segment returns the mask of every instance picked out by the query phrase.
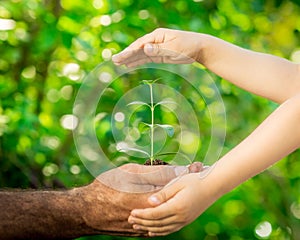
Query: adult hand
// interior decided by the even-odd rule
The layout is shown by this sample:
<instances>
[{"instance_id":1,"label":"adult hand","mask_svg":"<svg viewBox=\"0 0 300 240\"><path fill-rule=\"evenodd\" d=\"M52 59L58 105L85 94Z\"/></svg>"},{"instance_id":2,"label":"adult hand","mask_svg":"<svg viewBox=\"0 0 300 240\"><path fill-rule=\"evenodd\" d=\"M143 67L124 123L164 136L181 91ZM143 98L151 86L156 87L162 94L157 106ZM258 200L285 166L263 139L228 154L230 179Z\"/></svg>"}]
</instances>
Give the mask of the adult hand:
<instances>
[{"instance_id":1,"label":"adult hand","mask_svg":"<svg viewBox=\"0 0 300 240\"><path fill-rule=\"evenodd\" d=\"M207 181L207 178L201 178L198 173L191 173L193 174L188 174L177 179L155 194L148 198L148 203L154 207L150 208L133 210L128 220L129 223L133 224L133 228L137 230L148 231L148 236L159 236L166 235L179 230L183 227L190 223L202 213L213 203L218 199L219 195L218 191L214 191L213 183Z\"/></svg>"},{"instance_id":2,"label":"adult hand","mask_svg":"<svg viewBox=\"0 0 300 240\"><path fill-rule=\"evenodd\" d=\"M150 206L147 202L148 191L164 184L179 174L187 173L190 171L199 171L203 166L199 163L195 163L188 167L158 167L142 166L135 164L126 165L116 169L111 170L106 173L99 176L105 175L105 179L114 179L110 182L115 189L116 185L125 182L128 191L143 191L147 193L127 193L118 191L104 184L97 179L89 185L69 190L31 191L32 190L22 191L4 190L0 192L0 233L1 239L72 239L87 235L103 234L136 236L141 235L146 235L145 231L133 230L127 220L131 210L135 207L146 207ZM130 173L137 173L127 178L122 178L127 175L120 174L121 170ZM151 175L145 173L152 172L157 179L152 179Z\"/></svg>"},{"instance_id":3,"label":"adult hand","mask_svg":"<svg viewBox=\"0 0 300 240\"><path fill-rule=\"evenodd\" d=\"M133 193L142 193L157 190L163 187L172 180L177 177L189 173L196 172L200 172L202 169L202 163L198 162L195 162L188 166L161 165L157 166L147 166L136 164L127 164L122 166L103 173L97 177L97 180L109 187L119 191Z\"/></svg>"},{"instance_id":4,"label":"adult hand","mask_svg":"<svg viewBox=\"0 0 300 240\"><path fill-rule=\"evenodd\" d=\"M147 231L133 229L131 224L129 224L127 220L132 209L137 208L144 208L152 206L148 203L147 199L151 194L149 191L157 190L178 176L181 176L190 172L198 172L202 170L202 163L192 163L189 167L179 166L144 166L136 164L128 164L101 174L94 182L87 186L80 189L83 198L82 205L82 215L87 225L94 229L98 229L102 233L113 235L134 236L148 236Z\"/></svg>"},{"instance_id":5,"label":"adult hand","mask_svg":"<svg viewBox=\"0 0 300 240\"><path fill-rule=\"evenodd\" d=\"M112 59L116 65L120 65L124 64L129 67L133 67L139 65L151 62L160 63L165 63L180 64L191 63L197 61L201 44L200 37L201 39L201 34L197 33L184 31L159 28L150 33L143 36L135 41L120 53L113 56Z\"/></svg>"}]
</instances>

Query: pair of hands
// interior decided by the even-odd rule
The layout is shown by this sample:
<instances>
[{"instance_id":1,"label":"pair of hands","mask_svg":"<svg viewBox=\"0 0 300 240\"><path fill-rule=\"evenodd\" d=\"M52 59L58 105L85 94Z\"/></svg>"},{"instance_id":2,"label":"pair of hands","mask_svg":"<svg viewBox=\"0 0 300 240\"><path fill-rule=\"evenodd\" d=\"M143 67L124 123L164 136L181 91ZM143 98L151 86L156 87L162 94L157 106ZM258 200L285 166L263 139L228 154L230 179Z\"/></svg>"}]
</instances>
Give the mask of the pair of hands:
<instances>
[{"instance_id":1,"label":"pair of hands","mask_svg":"<svg viewBox=\"0 0 300 240\"><path fill-rule=\"evenodd\" d=\"M299 129L299 112L300 70L299 65L273 55L258 53L244 49L212 36L204 34L165 29L158 29L135 41L123 51L112 58L116 65L124 65L132 67L150 62L179 64L197 62L203 64L206 68L244 90L283 104L266 119L263 123L238 145L221 158L207 177L200 179L198 174L189 174L182 177L171 185L167 186L147 200L152 207L147 209L137 209L131 212L129 219L135 229L149 231L150 236L163 235L176 231L193 220L218 198L251 177L259 173L299 147L299 135L295 134ZM288 139L283 144L282 139Z\"/></svg>"},{"instance_id":2,"label":"pair of hands","mask_svg":"<svg viewBox=\"0 0 300 240\"><path fill-rule=\"evenodd\" d=\"M127 164L117 168L113 169L102 174L93 182L89 185L78 189L80 191L78 195L83 196L83 206L81 215L87 225L93 229L98 229L99 233L112 235L135 236L149 236L149 230L133 228L131 223L128 222L128 217L133 209L138 208L146 209L152 206L148 199L152 194L162 188L172 180L175 182L183 176L197 173L203 170L202 163L196 162L188 166L171 166L167 165L161 166L146 166L135 164Z\"/></svg>"},{"instance_id":3,"label":"pair of hands","mask_svg":"<svg viewBox=\"0 0 300 240\"><path fill-rule=\"evenodd\" d=\"M149 236L157 236L166 235L179 230L184 226L191 222L196 218L218 198L208 189L205 179L200 179L199 173L192 173L181 177L169 184L156 194L152 195L148 198L148 203L150 207L143 209L137 206L135 208L128 219L128 223L132 224L134 229L147 232ZM184 64L191 63L195 61L201 62L201 42L202 34L190 32L166 29L156 29L156 30L138 39L120 53L113 56L112 60L117 65L125 65L128 67L133 67L150 62L161 63Z\"/></svg>"}]
</instances>

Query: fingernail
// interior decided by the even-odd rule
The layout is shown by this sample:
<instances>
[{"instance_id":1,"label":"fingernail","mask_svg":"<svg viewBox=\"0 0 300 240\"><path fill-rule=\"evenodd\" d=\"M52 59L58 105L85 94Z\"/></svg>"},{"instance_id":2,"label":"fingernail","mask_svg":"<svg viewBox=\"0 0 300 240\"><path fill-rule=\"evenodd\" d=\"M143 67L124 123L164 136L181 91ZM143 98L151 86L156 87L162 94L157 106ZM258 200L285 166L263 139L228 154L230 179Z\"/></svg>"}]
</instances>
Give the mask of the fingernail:
<instances>
[{"instance_id":1,"label":"fingernail","mask_svg":"<svg viewBox=\"0 0 300 240\"><path fill-rule=\"evenodd\" d=\"M111 58L114 63L118 63L116 62L118 58L118 54L116 54L111 57L113 58Z\"/></svg>"},{"instance_id":2,"label":"fingernail","mask_svg":"<svg viewBox=\"0 0 300 240\"><path fill-rule=\"evenodd\" d=\"M187 166L188 168L188 172L191 173L197 173L201 171L202 169L202 163L198 162L195 162Z\"/></svg>"},{"instance_id":3,"label":"fingernail","mask_svg":"<svg viewBox=\"0 0 300 240\"><path fill-rule=\"evenodd\" d=\"M155 234L151 232L148 232L148 235L151 237L155 236Z\"/></svg>"},{"instance_id":4,"label":"fingernail","mask_svg":"<svg viewBox=\"0 0 300 240\"><path fill-rule=\"evenodd\" d=\"M130 224L134 224L135 223L133 219L130 217L128 220L128 221Z\"/></svg>"},{"instance_id":5,"label":"fingernail","mask_svg":"<svg viewBox=\"0 0 300 240\"><path fill-rule=\"evenodd\" d=\"M153 52L153 46L150 44L146 44L145 47L145 49L149 52Z\"/></svg>"},{"instance_id":6,"label":"fingernail","mask_svg":"<svg viewBox=\"0 0 300 240\"><path fill-rule=\"evenodd\" d=\"M188 173L188 167L184 166L176 166L175 169L175 175L178 176Z\"/></svg>"},{"instance_id":7,"label":"fingernail","mask_svg":"<svg viewBox=\"0 0 300 240\"><path fill-rule=\"evenodd\" d=\"M149 198L149 202L150 201L155 204L160 204L160 202L158 198L154 196L150 196Z\"/></svg>"},{"instance_id":8,"label":"fingernail","mask_svg":"<svg viewBox=\"0 0 300 240\"><path fill-rule=\"evenodd\" d=\"M134 209L131 213L131 215L135 217L137 214L137 213Z\"/></svg>"},{"instance_id":9,"label":"fingernail","mask_svg":"<svg viewBox=\"0 0 300 240\"><path fill-rule=\"evenodd\" d=\"M133 228L135 229L139 229L141 228L137 225L133 225Z\"/></svg>"}]
</instances>

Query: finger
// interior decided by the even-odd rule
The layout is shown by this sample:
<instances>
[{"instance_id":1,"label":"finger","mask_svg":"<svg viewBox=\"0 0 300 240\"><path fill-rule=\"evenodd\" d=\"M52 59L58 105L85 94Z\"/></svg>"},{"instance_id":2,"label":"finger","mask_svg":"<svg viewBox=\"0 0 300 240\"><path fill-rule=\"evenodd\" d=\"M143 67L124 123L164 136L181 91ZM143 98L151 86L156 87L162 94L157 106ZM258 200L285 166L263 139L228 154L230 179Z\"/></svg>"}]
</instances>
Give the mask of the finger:
<instances>
[{"instance_id":1,"label":"finger","mask_svg":"<svg viewBox=\"0 0 300 240\"><path fill-rule=\"evenodd\" d=\"M156 190L164 184L155 184L151 182L151 178L157 178L156 181L158 181L159 175L164 174L164 170L161 174L158 173L163 166L158 166L152 167L144 166L137 164L128 164L122 166L103 173L97 177L100 182L112 188L117 189L120 191L131 192L147 192ZM169 180L164 180L167 181Z\"/></svg>"},{"instance_id":2,"label":"finger","mask_svg":"<svg viewBox=\"0 0 300 240\"><path fill-rule=\"evenodd\" d=\"M129 62L136 61L141 58L147 58L147 57L142 49L130 49L126 48L121 52L112 56L112 60L115 64L119 65L128 63Z\"/></svg>"},{"instance_id":3,"label":"finger","mask_svg":"<svg viewBox=\"0 0 300 240\"><path fill-rule=\"evenodd\" d=\"M163 57L159 56L148 56L146 55L149 60L154 63L165 63L168 61L165 61Z\"/></svg>"},{"instance_id":4,"label":"finger","mask_svg":"<svg viewBox=\"0 0 300 240\"><path fill-rule=\"evenodd\" d=\"M146 54L140 52L136 52L136 54L134 54L126 59L124 59L120 62L114 64L119 65L123 64L129 67L140 65L151 62L153 62L153 60L149 57L145 55Z\"/></svg>"},{"instance_id":5,"label":"finger","mask_svg":"<svg viewBox=\"0 0 300 240\"><path fill-rule=\"evenodd\" d=\"M173 197L180 189L177 189L176 186L174 188L175 183L172 187L167 188L167 191L165 188L156 194L153 195L148 198L148 202L153 206L158 206L154 208L139 209L135 209L131 211L131 215L136 218L140 218L144 219L153 220L163 219L177 214L176 211L176 203L174 207L174 201L170 202L162 203Z\"/></svg>"},{"instance_id":6,"label":"finger","mask_svg":"<svg viewBox=\"0 0 300 240\"><path fill-rule=\"evenodd\" d=\"M165 226L153 227L149 227L138 225L133 225L133 229L141 231L141 230L146 231L153 234L148 234L151 236L156 236L160 235L160 236L169 234L176 231L180 230L181 226L180 224L174 223L173 224Z\"/></svg>"},{"instance_id":7,"label":"finger","mask_svg":"<svg viewBox=\"0 0 300 240\"><path fill-rule=\"evenodd\" d=\"M157 206L161 204L162 203L166 203L156 208L153 208L155 214L159 214L159 211L166 211L170 210L167 208L172 206L167 206L172 204L167 202L167 201L177 194L182 188L178 183L179 182L174 182L174 184L167 186L158 192L150 196L148 199L149 204L153 206ZM173 181L177 179L177 178L173 180Z\"/></svg>"},{"instance_id":8,"label":"finger","mask_svg":"<svg viewBox=\"0 0 300 240\"><path fill-rule=\"evenodd\" d=\"M178 176L182 176L192 171L199 170L202 165L199 163L194 163L189 166L173 166L169 165L153 166L147 166L136 164L127 164L113 170L114 172L114 176L118 176L118 178L112 178L111 172L103 173L97 178L110 186L118 186L118 189L125 191L130 191L141 192L158 190L159 189L178 177ZM126 185L124 181L120 181L120 179L126 179ZM160 204L152 204L152 206L156 206Z\"/></svg>"},{"instance_id":9,"label":"finger","mask_svg":"<svg viewBox=\"0 0 300 240\"><path fill-rule=\"evenodd\" d=\"M155 31L152 32L147 34L146 34L143 36L137 39L128 46L128 49L134 49L143 48L147 43L151 43L155 42L156 36Z\"/></svg>"},{"instance_id":10,"label":"finger","mask_svg":"<svg viewBox=\"0 0 300 240\"><path fill-rule=\"evenodd\" d=\"M119 53L112 56L112 61L116 64L121 64L124 60L129 58L133 56L134 56L134 55L136 51L130 50L132 51L128 51L127 49L125 49Z\"/></svg>"},{"instance_id":11,"label":"finger","mask_svg":"<svg viewBox=\"0 0 300 240\"><path fill-rule=\"evenodd\" d=\"M155 173L164 174L173 178L181 175L184 173L189 173L191 165L187 166L164 165L148 166L137 164L136 164L131 163L120 166L120 167L115 169L115 171L119 171L122 170L126 173L131 174L143 174L146 176L147 173Z\"/></svg>"},{"instance_id":12,"label":"finger","mask_svg":"<svg viewBox=\"0 0 300 240\"><path fill-rule=\"evenodd\" d=\"M157 220L166 218L174 216L176 213L172 211L172 209L162 207L166 204L163 204L155 208L137 209L132 210L131 212L131 216L132 216L135 218L145 219L152 220Z\"/></svg>"},{"instance_id":13,"label":"finger","mask_svg":"<svg viewBox=\"0 0 300 240\"><path fill-rule=\"evenodd\" d=\"M122 64L125 64L131 66L129 67L140 65L145 63L143 61L149 62L160 63L173 63L178 64L187 62L187 57L183 55L178 52L170 50L170 46L167 45L167 43L161 43L153 44L147 43L138 53L129 55L124 56L126 57L122 60ZM135 52L136 49L131 50ZM127 50L127 52L129 48L128 46ZM139 60L144 60L142 61ZM139 62L138 64L136 63Z\"/></svg>"},{"instance_id":14,"label":"finger","mask_svg":"<svg viewBox=\"0 0 300 240\"><path fill-rule=\"evenodd\" d=\"M158 171L162 168L165 167L164 165L148 166L138 164L134 163L127 163L129 164L125 164L119 167L119 169L123 170L129 173L137 173L139 174L144 173L148 173Z\"/></svg>"},{"instance_id":15,"label":"finger","mask_svg":"<svg viewBox=\"0 0 300 240\"><path fill-rule=\"evenodd\" d=\"M168 231L159 233L151 232L149 230L148 235L150 237L152 237L165 236L178 231L182 228L180 227L176 228L176 227L172 230Z\"/></svg>"},{"instance_id":16,"label":"finger","mask_svg":"<svg viewBox=\"0 0 300 240\"><path fill-rule=\"evenodd\" d=\"M154 57L156 56L163 57L170 60L175 60L183 57L183 54L173 49L173 48L169 41L168 42L160 43L149 43L145 44L144 48L144 52L147 56Z\"/></svg>"},{"instance_id":17,"label":"finger","mask_svg":"<svg viewBox=\"0 0 300 240\"><path fill-rule=\"evenodd\" d=\"M178 64L182 64L193 63L195 60L174 48L170 42L163 42L165 43L161 43L153 44L147 43L144 48L144 53L152 59L155 57L160 57L159 61L157 62L169 63Z\"/></svg>"},{"instance_id":18,"label":"finger","mask_svg":"<svg viewBox=\"0 0 300 240\"><path fill-rule=\"evenodd\" d=\"M140 51L136 52L136 54L134 54L126 59L123 60L122 64L129 65L130 67L140 65L151 62L157 63L161 63L165 62L163 58L164 57L156 56L149 56L144 53L144 50L141 49Z\"/></svg>"},{"instance_id":19,"label":"finger","mask_svg":"<svg viewBox=\"0 0 300 240\"><path fill-rule=\"evenodd\" d=\"M199 173L199 171L201 175L202 172L205 172L205 169L202 163L200 162L195 162L187 166L188 168L188 172L186 173L187 172L182 172L182 173L177 175L177 178L172 179L170 182L165 185L165 189L166 188L172 185L177 181L181 178L180 177L188 173Z\"/></svg>"},{"instance_id":20,"label":"finger","mask_svg":"<svg viewBox=\"0 0 300 240\"><path fill-rule=\"evenodd\" d=\"M148 62L161 63L171 63L175 64L190 63L194 62L194 59L192 59L179 52L172 50L168 43L159 43L155 44L151 43L146 43L144 47L138 45L134 45L134 48L130 46L125 49L119 54L113 55L112 60L117 65L125 64L129 67L133 67L135 66L144 64Z\"/></svg>"},{"instance_id":21,"label":"finger","mask_svg":"<svg viewBox=\"0 0 300 240\"><path fill-rule=\"evenodd\" d=\"M144 64L153 62L150 58L146 57L145 58L141 58L141 59L128 62L127 62L124 64L128 67L134 67L139 66Z\"/></svg>"},{"instance_id":22,"label":"finger","mask_svg":"<svg viewBox=\"0 0 300 240\"><path fill-rule=\"evenodd\" d=\"M148 34L147 34L139 38L129 45L129 46L119 53L113 56L112 57L113 62L118 64L124 64L123 62L127 59L128 59L132 58L135 54L134 52L137 50L142 49L146 43L149 43L154 42L155 38L153 32Z\"/></svg>"},{"instance_id":23,"label":"finger","mask_svg":"<svg viewBox=\"0 0 300 240\"><path fill-rule=\"evenodd\" d=\"M190 173L197 173L203 170L203 164L200 162L194 162L188 166L189 172Z\"/></svg>"},{"instance_id":24,"label":"finger","mask_svg":"<svg viewBox=\"0 0 300 240\"><path fill-rule=\"evenodd\" d=\"M125 64L128 67L133 67L145 64L146 63L152 62L155 63L165 63L180 64L184 64L191 63L195 62L195 60L188 57L183 56L179 58L174 58L167 56L146 56L146 55L141 57L139 56L135 56L131 58L125 59L123 62L119 63L114 63L117 65Z\"/></svg>"},{"instance_id":25,"label":"finger","mask_svg":"<svg viewBox=\"0 0 300 240\"><path fill-rule=\"evenodd\" d=\"M168 60L164 60L164 58L160 57L152 57L146 56L137 60L127 59L129 60L125 63L127 67L133 67L145 64L146 63L151 63L149 62L156 63L166 63L170 62Z\"/></svg>"},{"instance_id":26,"label":"finger","mask_svg":"<svg viewBox=\"0 0 300 240\"><path fill-rule=\"evenodd\" d=\"M171 31L170 30L162 28L157 28L151 32L139 38L129 45L129 49L130 47L135 48L140 48L144 47L147 43L161 43L165 41L165 39L167 32Z\"/></svg>"},{"instance_id":27,"label":"finger","mask_svg":"<svg viewBox=\"0 0 300 240\"><path fill-rule=\"evenodd\" d=\"M187 166L168 166L165 165L158 168L154 166L142 166L140 167L140 171L138 175L132 178L132 179L136 184L145 185L160 186L164 186L172 180L176 178L177 176L181 176L188 173L189 171Z\"/></svg>"},{"instance_id":28,"label":"finger","mask_svg":"<svg viewBox=\"0 0 300 240\"><path fill-rule=\"evenodd\" d=\"M159 227L168 225L172 224L176 222L176 218L175 216L171 216L163 219L156 220L152 220L137 218L130 215L128 219L128 222L131 224L139 225L147 227Z\"/></svg>"},{"instance_id":29,"label":"finger","mask_svg":"<svg viewBox=\"0 0 300 240\"><path fill-rule=\"evenodd\" d=\"M154 57L158 57L156 56L163 57L169 57L170 55L170 51L166 51L166 48L164 43L160 43L154 44L146 43L144 47L144 52L147 56Z\"/></svg>"}]
</instances>

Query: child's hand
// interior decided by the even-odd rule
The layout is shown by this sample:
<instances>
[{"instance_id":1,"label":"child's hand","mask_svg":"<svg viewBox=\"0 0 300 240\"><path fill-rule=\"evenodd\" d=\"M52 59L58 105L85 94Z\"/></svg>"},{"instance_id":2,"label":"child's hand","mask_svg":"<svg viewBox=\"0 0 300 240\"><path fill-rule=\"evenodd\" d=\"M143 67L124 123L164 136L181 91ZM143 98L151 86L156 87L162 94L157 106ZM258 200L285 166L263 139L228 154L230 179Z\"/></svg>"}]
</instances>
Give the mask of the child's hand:
<instances>
[{"instance_id":1,"label":"child's hand","mask_svg":"<svg viewBox=\"0 0 300 240\"><path fill-rule=\"evenodd\" d=\"M164 188L159 192L151 196L148 200L151 205L156 207L144 209L136 209L132 211L128 221L132 224L134 229L144 230L149 232L149 236L157 236L166 235L179 230L183 227L191 222L201 214L219 197L219 193L214 189L213 184L206 180L206 178L200 178L199 173L192 173L178 178Z\"/></svg>"},{"instance_id":2,"label":"child's hand","mask_svg":"<svg viewBox=\"0 0 300 240\"><path fill-rule=\"evenodd\" d=\"M112 60L116 65L120 65L124 64L129 67L131 67L143 64L150 62L161 63L165 63L180 64L191 63L197 60L197 55L199 54L200 42L200 34L191 32L167 29L159 28L148 34L147 34L133 42L133 43L121 52L113 56Z\"/></svg>"}]
</instances>

